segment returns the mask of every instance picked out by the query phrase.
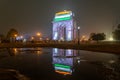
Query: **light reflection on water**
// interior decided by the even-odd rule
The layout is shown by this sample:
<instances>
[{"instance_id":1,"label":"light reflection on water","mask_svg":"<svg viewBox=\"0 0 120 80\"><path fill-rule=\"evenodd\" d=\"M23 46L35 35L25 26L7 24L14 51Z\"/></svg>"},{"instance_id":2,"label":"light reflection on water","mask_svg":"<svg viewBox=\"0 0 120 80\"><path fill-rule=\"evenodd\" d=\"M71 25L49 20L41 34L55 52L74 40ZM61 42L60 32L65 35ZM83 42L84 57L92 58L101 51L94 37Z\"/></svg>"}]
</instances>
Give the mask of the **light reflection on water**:
<instances>
[{"instance_id":1,"label":"light reflection on water","mask_svg":"<svg viewBox=\"0 0 120 80\"><path fill-rule=\"evenodd\" d=\"M60 74L67 75L71 75L74 69L75 68L73 68L76 63L79 62L80 63L77 58L78 55L79 57L78 53L79 54L76 50L72 50L68 49L67 50L54 48L53 51L52 57L53 55L52 59L53 57L53 63L55 71L56 72Z\"/></svg>"},{"instance_id":2,"label":"light reflection on water","mask_svg":"<svg viewBox=\"0 0 120 80\"><path fill-rule=\"evenodd\" d=\"M120 80L120 57L117 55L102 53L86 51L77 50L65 49L59 49L55 48L51 49L45 48L47 49L39 48L9 48L11 49L7 49L9 53L12 56L8 56L0 59L0 68L14 69L27 76L33 80L64 80L73 80L77 79L86 80L90 79L95 80ZM7 54L7 52L4 53ZM44 77L45 76L47 77Z\"/></svg>"}]
</instances>

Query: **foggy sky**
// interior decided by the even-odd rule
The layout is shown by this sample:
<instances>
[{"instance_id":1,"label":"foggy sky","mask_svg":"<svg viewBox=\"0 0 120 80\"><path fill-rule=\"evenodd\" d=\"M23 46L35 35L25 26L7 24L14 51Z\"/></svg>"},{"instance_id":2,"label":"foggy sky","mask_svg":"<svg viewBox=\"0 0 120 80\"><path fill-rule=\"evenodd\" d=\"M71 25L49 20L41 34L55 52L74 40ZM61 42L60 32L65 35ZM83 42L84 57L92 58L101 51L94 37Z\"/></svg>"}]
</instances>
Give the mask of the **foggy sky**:
<instances>
[{"instance_id":1,"label":"foggy sky","mask_svg":"<svg viewBox=\"0 0 120 80\"><path fill-rule=\"evenodd\" d=\"M74 12L77 21L77 25L81 27L81 35L87 35L92 32L103 32L109 35L112 30L112 26L114 25L115 27L119 22L120 24L120 0L0 0L0 34L6 34L10 28L14 28L17 29L20 34L32 34L36 32L40 32L45 35L49 35L48 36L52 34L52 23L51 23L54 17L55 13L64 10L70 10Z\"/></svg>"}]
</instances>

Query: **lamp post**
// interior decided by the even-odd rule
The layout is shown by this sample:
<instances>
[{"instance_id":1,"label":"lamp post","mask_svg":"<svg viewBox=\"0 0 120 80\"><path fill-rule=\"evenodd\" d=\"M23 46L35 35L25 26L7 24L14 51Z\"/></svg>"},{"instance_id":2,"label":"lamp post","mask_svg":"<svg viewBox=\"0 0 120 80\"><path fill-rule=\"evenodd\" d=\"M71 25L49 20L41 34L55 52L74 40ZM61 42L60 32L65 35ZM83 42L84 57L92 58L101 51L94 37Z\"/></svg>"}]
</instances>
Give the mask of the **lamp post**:
<instances>
[{"instance_id":1,"label":"lamp post","mask_svg":"<svg viewBox=\"0 0 120 80\"><path fill-rule=\"evenodd\" d=\"M38 36L42 35L38 32L38 33L35 34Z\"/></svg>"},{"instance_id":2,"label":"lamp post","mask_svg":"<svg viewBox=\"0 0 120 80\"><path fill-rule=\"evenodd\" d=\"M80 44L79 40L80 38L80 27L78 25L78 44Z\"/></svg>"},{"instance_id":3,"label":"lamp post","mask_svg":"<svg viewBox=\"0 0 120 80\"><path fill-rule=\"evenodd\" d=\"M14 35L14 41L16 41L16 37L19 35L15 34Z\"/></svg>"},{"instance_id":4,"label":"lamp post","mask_svg":"<svg viewBox=\"0 0 120 80\"><path fill-rule=\"evenodd\" d=\"M37 37L38 41L39 41L41 37L41 33L39 32L36 33Z\"/></svg>"}]
</instances>

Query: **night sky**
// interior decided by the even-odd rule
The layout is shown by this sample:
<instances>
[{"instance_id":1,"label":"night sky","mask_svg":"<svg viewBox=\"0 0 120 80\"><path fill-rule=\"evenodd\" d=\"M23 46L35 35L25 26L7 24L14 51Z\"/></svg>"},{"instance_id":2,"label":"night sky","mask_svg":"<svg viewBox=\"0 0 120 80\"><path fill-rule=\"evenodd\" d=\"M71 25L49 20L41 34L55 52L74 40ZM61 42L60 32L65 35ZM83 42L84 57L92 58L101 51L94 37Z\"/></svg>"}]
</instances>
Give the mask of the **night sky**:
<instances>
[{"instance_id":1,"label":"night sky","mask_svg":"<svg viewBox=\"0 0 120 80\"><path fill-rule=\"evenodd\" d=\"M17 29L20 34L33 34L37 32L41 32L42 34L50 36L52 33L52 23L51 23L54 17L55 13L64 10L70 10L74 12L76 17L77 23L81 28L81 35L87 35L92 32L103 32L107 34L108 35L112 31L112 27L113 25L116 26L119 22L120 24L120 0L0 0L0 34L6 34L10 28L14 28Z\"/></svg>"}]
</instances>

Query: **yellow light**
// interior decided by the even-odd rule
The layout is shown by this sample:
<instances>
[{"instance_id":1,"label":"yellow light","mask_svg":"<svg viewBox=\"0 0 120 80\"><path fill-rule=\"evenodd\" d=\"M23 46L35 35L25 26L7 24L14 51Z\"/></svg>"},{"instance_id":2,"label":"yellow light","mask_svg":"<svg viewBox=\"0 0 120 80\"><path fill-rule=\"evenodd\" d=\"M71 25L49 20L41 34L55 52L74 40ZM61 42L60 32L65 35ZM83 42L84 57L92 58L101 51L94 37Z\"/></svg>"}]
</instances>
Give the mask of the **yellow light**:
<instances>
[{"instance_id":1,"label":"yellow light","mask_svg":"<svg viewBox=\"0 0 120 80\"><path fill-rule=\"evenodd\" d=\"M32 41L34 38L35 37L31 37Z\"/></svg>"},{"instance_id":2,"label":"yellow light","mask_svg":"<svg viewBox=\"0 0 120 80\"><path fill-rule=\"evenodd\" d=\"M56 13L56 15L67 14L71 13L71 11L68 11L64 10L64 11Z\"/></svg>"},{"instance_id":3,"label":"yellow light","mask_svg":"<svg viewBox=\"0 0 120 80\"><path fill-rule=\"evenodd\" d=\"M49 38L46 38L46 40L49 40Z\"/></svg>"},{"instance_id":4,"label":"yellow light","mask_svg":"<svg viewBox=\"0 0 120 80\"><path fill-rule=\"evenodd\" d=\"M111 38L110 36L109 41L113 41L114 40L112 36Z\"/></svg>"},{"instance_id":5,"label":"yellow light","mask_svg":"<svg viewBox=\"0 0 120 80\"><path fill-rule=\"evenodd\" d=\"M37 35L38 36L42 35L38 32Z\"/></svg>"},{"instance_id":6,"label":"yellow light","mask_svg":"<svg viewBox=\"0 0 120 80\"><path fill-rule=\"evenodd\" d=\"M17 34L13 35L16 37L17 37Z\"/></svg>"},{"instance_id":7,"label":"yellow light","mask_svg":"<svg viewBox=\"0 0 120 80\"><path fill-rule=\"evenodd\" d=\"M86 36L84 35L82 36L83 40Z\"/></svg>"},{"instance_id":8,"label":"yellow light","mask_svg":"<svg viewBox=\"0 0 120 80\"><path fill-rule=\"evenodd\" d=\"M13 50L16 56L17 51L18 52L17 48L13 48Z\"/></svg>"}]
</instances>

